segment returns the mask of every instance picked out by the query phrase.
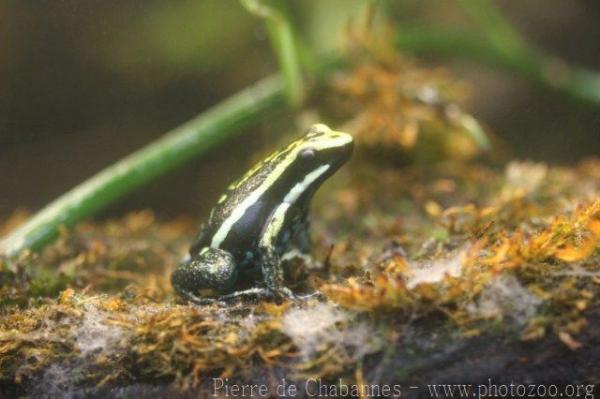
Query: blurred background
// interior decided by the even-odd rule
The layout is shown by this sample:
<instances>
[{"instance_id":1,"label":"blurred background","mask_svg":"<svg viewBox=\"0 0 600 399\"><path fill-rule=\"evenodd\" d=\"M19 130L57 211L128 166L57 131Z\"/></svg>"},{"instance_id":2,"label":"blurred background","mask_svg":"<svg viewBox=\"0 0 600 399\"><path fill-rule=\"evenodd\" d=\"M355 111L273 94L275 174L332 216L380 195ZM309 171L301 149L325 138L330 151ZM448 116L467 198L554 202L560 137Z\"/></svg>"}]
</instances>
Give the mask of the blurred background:
<instances>
[{"instance_id":1,"label":"blurred background","mask_svg":"<svg viewBox=\"0 0 600 399\"><path fill-rule=\"evenodd\" d=\"M277 62L268 43L263 21L250 14L235 1L207 0L116 0L95 1L63 0L36 1L2 0L0 10L0 220L20 208L34 211L106 166L128 154L232 94L277 70ZM542 88L520 77L475 62L426 52L419 59L426 66L442 66L473 87L466 109L492 129L507 146L511 157L567 164L600 154L600 113L597 107ZM269 145L280 132L293 128L290 115L282 114L233 139L232 143L157 180L104 212L105 217L129 210L151 207L166 218L185 213L202 214L230 181L246 169L254 153ZM593 70L600 70L600 2L596 0L497 0L496 5L525 40L548 53ZM366 3L358 0L290 1L295 23L315 50L334 49L341 44L344 23ZM471 27L472 21L454 1L397 0L382 2L388 19L395 27L418 26L463 30Z\"/></svg>"}]
</instances>

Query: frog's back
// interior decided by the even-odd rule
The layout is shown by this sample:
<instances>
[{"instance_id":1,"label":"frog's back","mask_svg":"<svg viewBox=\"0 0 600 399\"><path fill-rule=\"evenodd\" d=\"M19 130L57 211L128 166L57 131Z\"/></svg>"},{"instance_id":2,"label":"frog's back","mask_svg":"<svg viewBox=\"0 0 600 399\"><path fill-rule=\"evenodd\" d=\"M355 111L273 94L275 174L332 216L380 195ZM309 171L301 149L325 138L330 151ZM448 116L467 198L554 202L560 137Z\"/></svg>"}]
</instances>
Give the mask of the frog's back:
<instances>
[{"instance_id":1,"label":"frog's back","mask_svg":"<svg viewBox=\"0 0 600 399\"><path fill-rule=\"evenodd\" d=\"M251 250L255 245L255 240L260 234L260 230L271 212L272 202L267 200L269 188L274 182L267 181L271 176L279 159L268 158L253 168L241 178L230 185L225 193L219 199L217 203L213 208L207 221L190 251L193 252L207 246L218 247L236 252L235 249Z\"/></svg>"},{"instance_id":2,"label":"frog's back","mask_svg":"<svg viewBox=\"0 0 600 399\"><path fill-rule=\"evenodd\" d=\"M303 219L307 211L310 198L319 185L344 163L347 161L352 151L352 139L349 135L333 131L324 125L314 125L305 135L256 165L241 178L229 186L227 190L214 207L198 239L191 249L191 254L204 247L220 248L229 252L238 260L248 259L254 253L264 233L270 245L276 245L281 235L289 233L291 224ZM276 209L279 210L272 228L267 230L269 219Z\"/></svg>"}]
</instances>

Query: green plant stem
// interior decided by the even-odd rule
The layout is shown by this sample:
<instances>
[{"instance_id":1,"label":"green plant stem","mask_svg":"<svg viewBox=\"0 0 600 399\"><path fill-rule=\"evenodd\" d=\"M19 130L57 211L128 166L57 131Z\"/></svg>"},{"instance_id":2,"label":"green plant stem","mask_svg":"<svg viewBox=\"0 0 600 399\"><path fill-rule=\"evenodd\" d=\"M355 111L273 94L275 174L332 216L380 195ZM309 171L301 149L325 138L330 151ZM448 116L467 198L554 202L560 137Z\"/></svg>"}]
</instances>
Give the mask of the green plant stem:
<instances>
[{"instance_id":1,"label":"green plant stem","mask_svg":"<svg viewBox=\"0 0 600 399\"><path fill-rule=\"evenodd\" d=\"M86 217L159 175L175 168L184 162L214 147L262 116L284 104L283 87L281 79L276 75L262 80L256 84L241 91L141 149L105 169L61 196L41 210L22 226L9 234L0 241L0 254L12 257L27 249L37 250L56 237L61 226L69 227Z\"/></svg>"},{"instance_id":2,"label":"green plant stem","mask_svg":"<svg viewBox=\"0 0 600 399\"><path fill-rule=\"evenodd\" d=\"M490 52L494 51L498 55L497 61L512 67L514 71L521 71L524 75L539 84L564 93L570 96L600 106L600 74L570 65L566 62L557 58L544 54L528 44L490 0L457 0L463 9L475 20L484 34L487 38Z\"/></svg>"},{"instance_id":3,"label":"green plant stem","mask_svg":"<svg viewBox=\"0 0 600 399\"><path fill-rule=\"evenodd\" d=\"M523 53L522 54L534 55L531 48L490 0L457 0L462 7L477 23L491 45L498 51L513 54Z\"/></svg>"},{"instance_id":4,"label":"green plant stem","mask_svg":"<svg viewBox=\"0 0 600 399\"><path fill-rule=\"evenodd\" d=\"M432 54L469 59L485 63L493 67L515 73L537 84L598 107L600 106L600 74L594 71L574 66L559 59L532 51L507 51L508 47L500 48L490 43L488 39L472 33L437 30L427 27L403 27L397 34L395 38L396 45L402 50L421 54Z\"/></svg>"},{"instance_id":5,"label":"green plant stem","mask_svg":"<svg viewBox=\"0 0 600 399\"><path fill-rule=\"evenodd\" d=\"M303 81L298 56L294 42L294 35L290 25L267 22L270 39L278 55L279 65L279 69L284 77L286 82L286 92L289 104L295 107L300 106L304 99L305 94Z\"/></svg>"},{"instance_id":6,"label":"green plant stem","mask_svg":"<svg viewBox=\"0 0 600 399\"><path fill-rule=\"evenodd\" d=\"M295 33L290 20L289 13L286 8L287 4L281 1L268 5L261 0L241 0L241 4L251 13L265 19L269 39L277 57L280 70L286 85L285 90L287 99L289 104L295 107L300 106L304 98L304 84L300 64L299 50Z\"/></svg>"}]
</instances>

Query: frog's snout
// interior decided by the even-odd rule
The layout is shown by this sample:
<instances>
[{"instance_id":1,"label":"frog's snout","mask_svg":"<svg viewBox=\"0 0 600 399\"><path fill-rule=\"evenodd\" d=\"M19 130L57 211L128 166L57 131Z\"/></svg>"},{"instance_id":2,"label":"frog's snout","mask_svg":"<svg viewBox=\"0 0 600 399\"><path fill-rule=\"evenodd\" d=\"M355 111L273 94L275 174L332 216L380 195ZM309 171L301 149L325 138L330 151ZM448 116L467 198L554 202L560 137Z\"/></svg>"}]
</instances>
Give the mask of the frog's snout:
<instances>
[{"instance_id":1,"label":"frog's snout","mask_svg":"<svg viewBox=\"0 0 600 399\"><path fill-rule=\"evenodd\" d=\"M342 146L342 151L345 157L345 160L348 160L351 156L353 152L354 148L354 142L353 138L350 134L344 133L339 133L342 135L347 137L344 138L348 141Z\"/></svg>"},{"instance_id":2,"label":"frog's snout","mask_svg":"<svg viewBox=\"0 0 600 399\"><path fill-rule=\"evenodd\" d=\"M354 148L354 142L353 138L350 134L341 132L336 132L332 131L330 134L330 139L332 143L335 143L335 145L331 145L329 152L330 152L329 158L334 161L334 165L339 167L347 162L351 158Z\"/></svg>"}]
</instances>

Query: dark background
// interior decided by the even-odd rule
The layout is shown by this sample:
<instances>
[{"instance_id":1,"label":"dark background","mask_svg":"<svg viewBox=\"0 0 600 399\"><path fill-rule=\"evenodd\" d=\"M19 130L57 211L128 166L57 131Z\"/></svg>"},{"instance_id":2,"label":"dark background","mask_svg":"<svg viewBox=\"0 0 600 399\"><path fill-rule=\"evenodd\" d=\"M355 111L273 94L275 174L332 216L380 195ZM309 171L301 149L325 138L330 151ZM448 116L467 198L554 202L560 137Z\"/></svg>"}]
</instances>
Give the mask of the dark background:
<instances>
[{"instance_id":1,"label":"dark background","mask_svg":"<svg viewBox=\"0 0 600 399\"><path fill-rule=\"evenodd\" d=\"M206 0L114 0L96 1L74 0L1 0L0 13L0 218L5 218L18 208L34 211L89 176L240 89L277 70L261 21L247 13L236 1ZM459 59L438 58L432 55L422 61L427 65L444 65L472 86L472 98L466 108L490 127L507 144L512 157L568 164L600 153L600 114L597 108L542 89L509 74ZM150 207L166 217L188 212L201 215L230 180L245 170L253 153L267 146L286 124L286 114L261 123L262 128L246 131L226 147L163 177L104 212L103 217L129 210ZM529 42L571 62L600 71L600 0L506 0L495 2L512 24ZM295 19L311 42L325 47L339 42L339 21L365 3L357 0L291 1ZM454 1L397 0L387 7L395 24L416 22L453 28L470 27L470 20Z\"/></svg>"}]
</instances>

